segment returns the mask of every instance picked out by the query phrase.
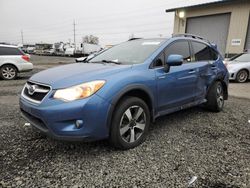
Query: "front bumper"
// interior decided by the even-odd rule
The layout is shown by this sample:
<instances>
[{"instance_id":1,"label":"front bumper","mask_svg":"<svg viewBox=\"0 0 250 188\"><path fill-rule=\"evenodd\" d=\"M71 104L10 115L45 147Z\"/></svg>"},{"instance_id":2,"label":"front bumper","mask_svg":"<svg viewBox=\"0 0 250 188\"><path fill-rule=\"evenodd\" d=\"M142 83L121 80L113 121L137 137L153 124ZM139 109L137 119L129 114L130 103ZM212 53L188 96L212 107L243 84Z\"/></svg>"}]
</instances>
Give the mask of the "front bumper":
<instances>
[{"instance_id":1,"label":"front bumper","mask_svg":"<svg viewBox=\"0 0 250 188\"><path fill-rule=\"evenodd\" d=\"M96 94L88 98L71 102L65 102L47 97L46 97L42 103L38 105L33 103L22 97L20 97L20 108L22 116L36 128L40 131L47 135L56 139L63 140L98 140L103 139L108 137L109 133L109 126L107 125L109 108L111 108L111 104L107 102ZM82 122L80 125L76 126L76 121Z\"/></svg>"},{"instance_id":2,"label":"front bumper","mask_svg":"<svg viewBox=\"0 0 250 188\"><path fill-rule=\"evenodd\" d=\"M229 80L235 80L236 79L237 71L235 71L229 70Z\"/></svg>"}]
</instances>

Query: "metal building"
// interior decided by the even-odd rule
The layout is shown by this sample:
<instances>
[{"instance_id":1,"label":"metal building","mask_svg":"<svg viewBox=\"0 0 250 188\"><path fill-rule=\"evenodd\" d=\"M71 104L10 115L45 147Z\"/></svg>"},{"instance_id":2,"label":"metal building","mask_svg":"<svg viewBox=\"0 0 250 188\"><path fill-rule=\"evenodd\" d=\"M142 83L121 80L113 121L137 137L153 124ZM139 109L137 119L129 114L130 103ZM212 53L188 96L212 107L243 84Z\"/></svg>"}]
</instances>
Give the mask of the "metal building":
<instances>
[{"instance_id":1,"label":"metal building","mask_svg":"<svg viewBox=\"0 0 250 188\"><path fill-rule=\"evenodd\" d=\"M249 49L250 51L250 0L218 0L212 2L181 7L176 7L166 10L166 12L175 12L174 29L173 34L184 33L189 33L199 35L204 37L213 42L217 44L219 49L223 55L227 56L231 56Z\"/></svg>"}]
</instances>

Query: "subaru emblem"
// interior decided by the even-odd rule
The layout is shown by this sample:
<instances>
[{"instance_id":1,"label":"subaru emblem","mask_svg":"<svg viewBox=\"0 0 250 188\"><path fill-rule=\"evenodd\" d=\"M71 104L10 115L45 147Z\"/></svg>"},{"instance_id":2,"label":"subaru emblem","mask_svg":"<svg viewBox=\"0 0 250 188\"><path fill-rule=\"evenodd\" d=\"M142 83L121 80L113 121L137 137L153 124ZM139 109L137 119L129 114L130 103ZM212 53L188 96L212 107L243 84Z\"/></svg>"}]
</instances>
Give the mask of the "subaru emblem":
<instances>
[{"instance_id":1,"label":"subaru emblem","mask_svg":"<svg viewBox=\"0 0 250 188\"><path fill-rule=\"evenodd\" d=\"M28 88L28 92L31 96L32 95L34 94L37 87L37 85L30 85Z\"/></svg>"}]
</instances>

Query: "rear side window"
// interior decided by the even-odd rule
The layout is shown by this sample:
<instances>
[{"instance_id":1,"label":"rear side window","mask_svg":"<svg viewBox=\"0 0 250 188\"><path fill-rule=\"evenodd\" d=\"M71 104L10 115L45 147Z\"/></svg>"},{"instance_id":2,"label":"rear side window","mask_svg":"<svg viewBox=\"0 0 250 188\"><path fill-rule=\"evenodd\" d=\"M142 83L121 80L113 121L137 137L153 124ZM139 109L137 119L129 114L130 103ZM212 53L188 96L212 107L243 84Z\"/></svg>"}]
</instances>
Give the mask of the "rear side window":
<instances>
[{"instance_id":1,"label":"rear side window","mask_svg":"<svg viewBox=\"0 0 250 188\"><path fill-rule=\"evenodd\" d=\"M17 48L9 47L0 47L0 54L1 56L8 55L24 55L22 51Z\"/></svg>"},{"instance_id":2,"label":"rear side window","mask_svg":"<svg viewBox=\"0 0 250 188\"><path fill-rule=\"evenodd\" d=\"M168 47L166 48L165 53L165 58L167 61L168 56L172 54L176 54L181 55L183 56L184 62L190 62L191 60L191 56L188 42L186 41L178 41L172 44Z\"/></svg>"},{"instance_id":3,"label":"rear side window","mask_svg":"<svg viewBox=\"0 0 250 188\"><path fill-rule=\"evenodd\" d=\"M206 45L202 43L196 42L192 42L193 49L195 58L195 61L199 61L216 60L218 56L218 55L213 49Z\"/></svg>"}]
</instances>

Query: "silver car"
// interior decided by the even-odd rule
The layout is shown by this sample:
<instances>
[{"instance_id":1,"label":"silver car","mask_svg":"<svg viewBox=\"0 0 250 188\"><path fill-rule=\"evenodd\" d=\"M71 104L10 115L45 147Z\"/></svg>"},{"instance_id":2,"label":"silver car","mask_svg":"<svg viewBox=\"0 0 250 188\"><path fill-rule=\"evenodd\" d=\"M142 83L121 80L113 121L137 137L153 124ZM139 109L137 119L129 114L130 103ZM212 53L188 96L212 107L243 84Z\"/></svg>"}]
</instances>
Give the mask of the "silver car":
<instances>
[{"instance_id":1,"label":"silver car","mask_svg":"<svg viewBox=\"0 0 250 188\"><path fill-rule=\"evenodd\" d=\"M23 72L31 71L33 69L33 65L30 61L30 57L28 54L24 54L20 49L15 46L7 45L0 44L0 78L4 79L5 80L12 80L16 78L18 74L18 73Z\"/></svg>"},{"instance_id":2,"label":"silver car","mask_svg":"<svg viewBox=\"0 0 250 188\"><path fill-rule=\"evenodd\" d=\"M236 56L235 56L229 60L229 61L225 63L230 74L229 78L230 80L234 80L240 83L246 82L249 78L250 80L250 53L243 53Z\"/></svg>"}]
</instances>

